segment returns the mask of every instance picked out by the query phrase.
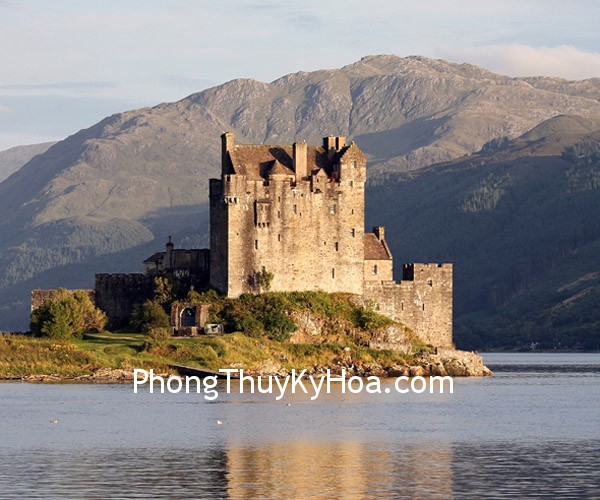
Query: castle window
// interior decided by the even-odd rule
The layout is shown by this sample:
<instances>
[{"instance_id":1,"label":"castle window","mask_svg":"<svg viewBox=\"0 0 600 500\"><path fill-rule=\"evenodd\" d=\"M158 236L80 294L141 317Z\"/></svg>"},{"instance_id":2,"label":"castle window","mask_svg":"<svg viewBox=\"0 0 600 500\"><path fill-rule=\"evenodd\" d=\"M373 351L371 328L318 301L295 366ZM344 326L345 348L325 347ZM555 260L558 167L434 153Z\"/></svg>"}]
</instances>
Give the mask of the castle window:
<instances>
[{"instance_id":1,"label":"castle window","mask_svg":"<svg viewBox=\"0 0 600 500\"><path fill-rule=\"evenodd\" d=\"M405 309L404 308L404 305L402 301L401 303L401 310Z\"/></svg>"},{"instance_id":2,"label":"castle window","mask_svg":"<svg viewBox=\"0 0 600 500\"><path fill-rule=\"evenodd\" d=\"M330 214L336 214L337 210L337 206L334 204L335 205L331 205L329 211Z\"/></svg>"},{"instance_id":3,"label":"castle window","mask_svg":"<svg viewBox=\"0 0 600 500\"><path fill-rule=\"evenodd\" d=\"M281 234L278 234L278 240L280 243L281 239Z\"/></svg>"},{"instance_id":4,"label":"castle window","mask_svg":"<svg viewBox=\"0 0 600 500\"><path fill-rule=\"evenodd\" d=\"M351 181L353 180L349 181L349 185L352 189L353 185L353 181Z\"/></svg>"},{"instance_id":5,"label":"castle window","mask_svg":"<svg viewBox=\"0 0 600 500\"><path fill-rule=\"evenodd\" d=\"M258 247L258 240L255 240L255 248L257 251Z\"/></svg>"},{"instance_id":6,"label":"castle window","mask_svg":"<svg viewBox=\"0 0 600 500\"><path fill-rule=\"evenodd\" d=\"M375 263L375 266L374 264L372 268L372 272L375 276L376 275L378 274L378 267Z\"/></svg>"},{"instance_id":7,"label":"castle window","mask_svg":"<svg viewBox=\"0 0 600 500\"><path fill-rule=\"evenodd\" d=\"M335 251L339 251L339 243L337 242L335 242L334 247L335 247Z\"/></svg>"},{"instance_id":8,"label":"castle window","mask_svg":"<svg viewBox=\"0 0 600 500\"><path fill-rule=\"evenodd\" d=\"M278 196L278 202L281 202L281 196Z\"/></svg>"},{"instance_id":9,"label":"castle window","mask_svg":"<svg viewBox=\"0 0 600 500\"><path fill-rule=\"evenodd\" d=\"M356 167L356 161L354 160L352 161L351 161L350 165L352 169L355 169Z\"/></svg>"},{"instance_id":10,"label":"castle window","mask_svg":"<svg viewBox=\"0 0 600 500\"><path fill-rule=\"evenodd\" d=\"M422 305L422 310L425 311L425 304Z\"/></svg>"},{"instance_id":11,"label":"castle window","mask_svg":"<svg viewBox=\"0 0 600 500\"><path fill-rule=\"evenodd\" d=\"M276 212L278 213L278 218L281 218L281 211Z\"/></svg>"},{"instance_id":12,"label":"castle window","mask_svg":"<svg viewBox=\"0 0 600 500\"><path fill-rule=\"evenodd\" d=\"M297 205L293 205L293 213L296 214L297 214Z\"/></svg>"},{"instance_id":13,"label":"castle window","mask_svg":"<svg viewBox=\"0 0 600 500\"><path fill-rule=\"evenodd\" d=\"M353 227L351 230L351 236L354 237L355 237L356 233L355 229Z\"/></svg>"},{"instance_id":14,"label":"castle window","mask_svg":"<svg viewBox=\"0 0 600 500\"><path fill-rule=\"evenodd\" d=\"M335 279L335 268L332 268L332 278Z\"/></svg>"},{"instance_id":15,"label":"castle window","mask_svg":"<svg viewBox=\"0 0 600 500\"><path fill-rule=\"evenodd\" d=\"M427 282L429 286L432 286L433 285L433 281L430 279L429 278L428 282Z\"/></svg>"},{"instance_id":16,"label":"castle window","mask_svg":"<svg viewBox=\"0 0 600 500\"><path fill-rule=\"evenodd\" d=\"M353 216L354 212L354 209L351 209L351 213Z\"/></svg>"}]
</instances>

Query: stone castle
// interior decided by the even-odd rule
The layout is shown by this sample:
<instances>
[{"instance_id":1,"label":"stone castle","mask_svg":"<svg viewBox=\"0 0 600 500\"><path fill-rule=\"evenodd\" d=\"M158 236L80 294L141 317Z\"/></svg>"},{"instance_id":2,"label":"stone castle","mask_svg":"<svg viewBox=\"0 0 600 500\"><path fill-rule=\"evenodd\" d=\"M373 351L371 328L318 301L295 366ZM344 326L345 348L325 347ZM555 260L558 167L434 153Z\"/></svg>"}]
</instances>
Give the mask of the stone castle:
<instances>
[{"instance_id":1,"label":"stone castle","mask_svg":"<svg viewBox=\"0 0 600 500\"><path fill-rule=\"evenodd\" d=\"M393 281L393 257L386 242L384 227L374 227L372 233L364 233L366 157L355 143L347 144L343 136L325 137L321 146L312 146L300 141L288 146L235 144L233 133L222 134L222 162L220 179L210 179L210 249L176 250L170 238L165 251L156 253L144 261L145 274L96 274L95 301L109 315L109 323L115 326L127 320L134 306L151 296L154 276L171 274L198 287L209 285L229 297L260 291L260 275L268 272L271 276L270 291L295 291L316 290L354 294L365 303L372 304L379 312L407 325L426 343L442 347L452 346L452 264L404 264L401 282Z\"/></svg>"}]
</instances>

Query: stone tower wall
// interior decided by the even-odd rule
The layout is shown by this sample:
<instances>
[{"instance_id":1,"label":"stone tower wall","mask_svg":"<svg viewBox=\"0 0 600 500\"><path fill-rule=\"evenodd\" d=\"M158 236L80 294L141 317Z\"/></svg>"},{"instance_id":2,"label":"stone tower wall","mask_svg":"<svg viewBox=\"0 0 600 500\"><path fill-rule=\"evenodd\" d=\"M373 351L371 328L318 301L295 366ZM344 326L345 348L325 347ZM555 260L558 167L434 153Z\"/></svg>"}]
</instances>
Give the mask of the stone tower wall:
<instances>
[{"instance_id":1,"label":"stone tower wall","mask_svg":"<svg viewBox=\"0 0 600 500\"><path fill-rule=\"evenodd\" d=\"M361 155L353 155L351 149L343 158L343 162L334 179L323 175L296 180L294 176L274 175L267 180L248 180L242 175L223 175L221 179L211 181L211 284L229 296L235 297L245 292L254 292L252 276L264 268L274 275L271 286L271 291L321 290L331 292L362 293L364 274L364 189L366 174L366 165Z\"/></svg>"},{"instance_id":2,"label":"stone tower wall","mask_svg":"<svg viewBox=\"0 0 600 500\"><path fill-rule=\"evenodd\" d=\"M440 347L452 347L452 315L453 311L452 302L453 292L452 275L453 271L452 264L406 264L404 268L403 280L399 283L392 281L365 281L363 300L375 303L379 312L410 327L420 339L426 343Z\"/></svg>"}]
</instances>

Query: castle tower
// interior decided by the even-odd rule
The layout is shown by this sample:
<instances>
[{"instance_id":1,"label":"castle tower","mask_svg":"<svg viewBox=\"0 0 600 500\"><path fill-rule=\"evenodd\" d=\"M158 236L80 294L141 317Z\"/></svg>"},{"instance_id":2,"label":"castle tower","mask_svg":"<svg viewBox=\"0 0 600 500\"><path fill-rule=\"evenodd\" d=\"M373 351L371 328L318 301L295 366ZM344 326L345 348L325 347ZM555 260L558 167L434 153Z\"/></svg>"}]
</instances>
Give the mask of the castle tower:
<instances>
[{"instance_id":1,"label":"castle tower","mask_svg":"<svg viewBox=\"0 0 600 500\"><path fill-rule=\"evenodd\" d=\"M211 284L230 297L257 291L255 275L265 269L274 275L271 287L273 291L318 290L362 294L364 266L364 187L366 180L366 157L355 144L347 145L344 136L324 137L323 146L312 146L300 141L290 145L235 145L233 133L224 133L222 137L222 174L220 179L210 179L211 251Z\"/></svg>"}]
</instances>

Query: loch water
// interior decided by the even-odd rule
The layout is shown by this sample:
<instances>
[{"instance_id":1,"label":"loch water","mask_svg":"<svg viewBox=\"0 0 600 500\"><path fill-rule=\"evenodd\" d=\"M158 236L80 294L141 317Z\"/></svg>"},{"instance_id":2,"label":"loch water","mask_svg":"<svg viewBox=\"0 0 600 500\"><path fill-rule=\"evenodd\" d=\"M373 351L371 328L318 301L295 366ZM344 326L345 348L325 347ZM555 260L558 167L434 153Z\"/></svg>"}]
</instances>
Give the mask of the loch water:
<instances>
[{"instance_id":1,"label":"loch water","mask_svg":"<svg viewBox=\"0 0 600 500\"><path fill-rule=\"evenodd\" d=\"M220 382L218 399L208 402L202 394L150 394L146 388L134 395L132 385L35 384L16 382L0 383L0 498L258 498L281 499L306 498L544 498L600 498L600 354L510 354L484 354L485 363L495 372L494 378L454 379L454 394L342 394L338 389L313 401L306 394L287 394L280 402L269 394L225 393L224 382ZM393 380L383 381L383 387L393 387Z\"/></svg>"}]
</instances>

